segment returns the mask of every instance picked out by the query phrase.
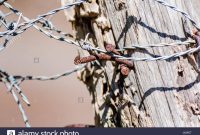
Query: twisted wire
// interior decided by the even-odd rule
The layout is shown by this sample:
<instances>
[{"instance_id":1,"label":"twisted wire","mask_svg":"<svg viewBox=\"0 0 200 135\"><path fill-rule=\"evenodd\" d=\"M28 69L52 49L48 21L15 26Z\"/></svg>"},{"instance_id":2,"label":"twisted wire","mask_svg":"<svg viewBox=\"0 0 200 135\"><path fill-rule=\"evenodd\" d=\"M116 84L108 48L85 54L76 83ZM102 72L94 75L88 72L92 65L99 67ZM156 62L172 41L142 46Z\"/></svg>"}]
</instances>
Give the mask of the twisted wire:
<instances>
[{"instance_id":1,"label":"twisted wire","mask_svg":"<svg viewBox=\"0 0 200 135\"><path fill-rule=\"evenodd\" d=\"M180 13L188 19L189 19L190 22L199 30L200 30L200 26L198 25L197 24L194 19L191 18L189 14L172 5L167 2L168 1L160 0L154 0L157 2L172 9Z\"/></svg>"},{"instance_id":2,"label":"twisted wire","mask_svg":"<svg viewBox=\"0 0 200 135\"><path fill-rule=\"evenodd\" d=\"M128 49L126 50L131 49L146 49L158 47L175 47L179 45L186 45L195 44L195 41L193 40L185 40L187 41L180 42L166 43L153 44L143 45L133 45L130 47L123 47L123 49Z\"/></svg>"},{"instance_id":3,"label":"twisted wire","mask_svg":"<svg viewBox=\"0 0 200 135\"><path fill-rule=\"evenodd\" d=\"M85 65L80 65L82 66L78 66L71 70L65 72L61 74L55 75L49 77L43 76L29 76L31 75L25 76L18 76L20 75L13 76L9 74L5 71L1 69L0 70L0 81L2 81L6 86L8 90L13 96L14 99L17 104L20 111L22 115L22 117L26 126L26 127L30 127L27 116L20 101L13 88L15 88L15 89L21 97L24 102L29 106L30 106L30 101L29 103L28 99L23 93L20 87L19 86L23 81L28 80L36 80L43 81L52 80L56 80L62 77L63 77L67 76L84 68Z\"/></svg>"},{"instance_id":4,"label":"twisted wire","mask_svg":"<svg viewBox=\"0 0 200 135\"><path fill-rule=\"evenodd\" d=\"M46 31L46 30L41 28L38 26L33 24L32 22L38 22L46 26L44 21L40 21L42 20L42 18L38 17L32 21L26 17L22 15L22 18L27 22L25 23L24 23L17 27L19 27L25 25L25 24L30 25L34 27L39 31L43 33L49 37L60 41L80 47L85 50L91 50L103 53L107 53L108 52L102 49L93 47L93 46L95 46L90 43L85 41L81 43L76 41L74 41L74 39L65 38L64 36L59 36L55 35L50 32ZM165 60L173 58L173 57L176 58L179 56L183 56L191 52L195 52L199 49L194 48L189 51L188 50L183 52L172 54L168 56L163 56L155 58L150 58L152 57L146 58L129 57L119 56L121 55L112 54L112 56L117 58L124 59L129 59L135 61L150 61L161 60ZM154 44L146 45L147 46L139 45L133 45L130 47L125 47L121 50L139 49L146 49L156 47L166 47L170 46L187 45L192 44L195 42L192 40L188 40L190 41L179 42L171 43L167 44L167 43ZM68 5L61 8L58 8L40 16L46 17L47 16L57 12L61 9L68 7ZM5 6L16 13L18 15L22 14L21 13L10 5L5 2L6 3ZM69 4L70 6L73 5L82 3L84 1L80 0L82 1L74 3L73 4ZM22 30L18 31L19 34L24 31L27 30L23 28ZM52 27L46 27L51 30L52 30ZM160 3L162 2L158 0L159 3L163 4L165 3ZM168 6L168 4L164 4L167 6ZM62 33L60 30L59 33ZM186 13L183 15L187 15ZM179 11L181 10L176 10ZM171 5L170 7L172 7Z\"/></svg>"},{"instance_id":5,"label":"twisted wire","mask_svg":"<svg viewBox=\"0 0 200 135\"><path fill-rule=\"evenodd\" d=\"M54 27L46 27L46 26L45 22L40 21L46 17L46 16L54 14L61 10L68 8L72 7L71 6L80 4L85 1L82 0L65 6L51 11L46 14L39 16L35 19L31 20L24 16L19 11L14 9L11 5L5 2L7 0L2 1L2 0L0 2L1 6L2 4L8 8L12 11L17 15L20 17L16 23L14 21L9 24L10 25L12 25L12 27L8 26L5 17L7 16L1 16L2 23L7 29L7 31L1 32L0 33L1 37L6 37L4 42L0 47L0 51L2 51L7 45L10 39L8 36L15 36L18 34L20 34L32 26L36 28L38 30L44 33L49 36L56 38L57 37L53 35L36 25L33 24L37 22L38 22L42 24L47 30L54 31L64 36L68 36L70 34L67 34L59 30L58 30ZM13 76L9 74L0 68L0 81L4 83L6 86L8 90L12 95L14 99L17 104L20 111L26 127L30 127L30 125L28 121L28 119L21 103L15 91L19 94L24 102L29 106L30 106L30 104L27 98L23 93L20 87L19 86L23 81L28 80L38 80L42 81L51 80L55 80L68 75L82 69L85 65L78 67L77 67L72 70L64 72L64 73L48 77L44 76L29 76L31 75L25 76ZM26 22L19 25L19 23L21 16ZM46 23L50 23L47 21L46 19ZM21 29L22 26L26 26L24 27ZM62 38L59 39L62 41ZM17 32L15 31L20 30Z\"/></svg>"},{"instance_id":6,"label":"twisted wire","mask_svg":"<svg viewBox=\"0 0 200 135\"><path fill-rule=\"evenodd\" d=\"M20 82L24 81L25 80L35 80L42 81L55 80L59 79L59 78L67 76L84 68L85 66L85 64L83 64L83 65L75 67L74 69L67 71L63 73L47 77L48 76L29 76L31 75L25 76L21 76L17 75L19 76L14 76L14 78L22 80Z\"/></svg>"},{"instance_id":7,"label":"twisted wire","mask_svg":"<svg viewBox=\"0 0 200 135\"><path fill-rule=\"evenodd\" d=\"M67 37L65 36L72 37L71 35L63 32L55 28L54 25L47 20L45 20L45 22L41 20L37 21L42 24L44 26L49 26L46 24L52 24L48 27L43 27L45 28L52 31L52 30L57 32L58 33L62 35L63 36L57 36L53 34L52 33L45 30L36 25L33 24L32 26L49 37L57 40L65 42L69 44L73 44L74 45L79 46L79 43L76 42L72 40L64 38ZM23 15L22 13L15 9L9 4L5 2L4 5L11 10L17 15L21 15L21 16L26 22L30 22L31 20ZM8 41L9 40L5 40L5 43L0 47L0 51L1 51L7 47ZM24 32L27 29L23 29L18 32L15 32L15 36ZM78 3L79 5L82 1L81 0L81 2L77 2L73 4L70 4L70 6L75 5ZM24 23L17 27L19 28L24 25L26 24ZM1 37L5 36L4 34L7 34L5 33L2 35L0 35ZM60 10L56 10L57 12ZM11 33L8 29L9 32L8 33ZM61 8L62 9L65 7ZM14 31L11 32L13 33Z\"/></svg>"},{"instance_id":8,"label":"twisted wire","mask_svg":"<svg viewBox=\"0 0 200 135\"><path fill-rule=\"evenodd\" d=\"M19 31L15 34L23 33L21 32L23 32L29 28L35 24L33 23L35 23L46 17L50 15L52 15L56 13L65 9L67 9L75 5L78 5L86 1L87 0L79 0L79 1L72 3L66 5L59 8L54 9L44 14L40 15L38 15L38 17L34 19L30 20L27 20L27 22L21 24L17 27L25 26L24 25L26 26L24 27ZM14 13L18 14L20 12L17 10L13 9L11 5L6 2L3 2L3 5L14 12ZM9 34L9 31L3 31L5 32L0 32L0 36L3 36Z\"/></svg>"},{"instance_id":9,"label":"twisted wire","mask_svg":"<svg viewBox=\"0 0 200 135\"><path fill-rule=\"evenodd\" d=\"M8 0L0 0L0 5L1 5Z\"/></svg>"},{"instance_id":10,"label":"twisted wire","mask_svg":"<svg viewBox=\"0 0 200 135\"><path fill-rule=\"evenodd\" d=\"M151 58L140 58L132 57L128 57L118 58L121 59L131 60L138 61L150 61L165 60L174 59L179 57L182 56L188 55L195 52L199 51L200 47L199 45L198 47L187 50L182 52L178 52L170 55L163 56Z\"/></svg>"}]
</instances>

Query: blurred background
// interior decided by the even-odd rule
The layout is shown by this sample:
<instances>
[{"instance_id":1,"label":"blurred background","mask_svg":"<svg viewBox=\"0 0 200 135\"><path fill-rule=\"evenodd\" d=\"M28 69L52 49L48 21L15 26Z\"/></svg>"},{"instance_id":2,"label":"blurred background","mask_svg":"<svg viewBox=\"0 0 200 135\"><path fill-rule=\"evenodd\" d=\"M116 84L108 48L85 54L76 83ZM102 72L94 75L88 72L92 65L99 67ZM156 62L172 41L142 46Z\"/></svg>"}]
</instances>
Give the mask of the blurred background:
<instances>
[{"instance_id":1,"label":"blurred background","mask_svg":"<svg viewBox=\"0 0 200 135\"><path fill-rule=\"evenodd\" d=\"M32 104L29 108L23 103L24 108L32 127L63 127L72 124L94 124L94 114L88 90L87 90L85 85L77 79L75 72L69 76L53 81L25 81L20 85L24 93ZM13 75L31 75L35 76L40 75L49 76L64 72L75 67L73 63L74 58L77 56L77 48L55 40L49 38L33 28L27 29L27 31L13 39L10 44L4 51L0 53L0 67ZM7 90L4 84L0 82L0 127L24 127L24 125L21 114L11 94ZM37 15L45 13L50 10L61 6L60 0L50 0L46 1L36 0L7 0L10 4L21 12L30 19L36 18ZM64 15L63 10L52 17L52 21L58 29L67 32L71 32L71 28ZM0 10L7 11L1 5ZM16 17L10 16L11 20Z\"/></svg>"}]
</instances>

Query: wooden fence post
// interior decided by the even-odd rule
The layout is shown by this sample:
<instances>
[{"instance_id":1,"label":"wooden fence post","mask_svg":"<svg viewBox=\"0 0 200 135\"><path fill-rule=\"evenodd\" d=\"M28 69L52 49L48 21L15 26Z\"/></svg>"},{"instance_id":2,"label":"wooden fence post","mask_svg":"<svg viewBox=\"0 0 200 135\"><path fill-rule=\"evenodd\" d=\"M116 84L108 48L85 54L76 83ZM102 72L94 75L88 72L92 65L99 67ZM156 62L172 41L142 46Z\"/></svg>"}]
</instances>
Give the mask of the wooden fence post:
<instances>
[{"instance_id":1,"label":"wooden fence post","mask_svg":"<svg viewBox=\"0 0 200 135\"><path fill-rule=\"evenodd\" d=\"M95 121L97 126L110 127L195 127L200 126L200 87L198 75L187 56L164 61L138 62L134 62L134 68L132 68L128 76L123 76L120 72L119 67L115 62L105 61L100 61L88 64L87 68L79 73L79 78L86 84L91 95L95 111ZM163 42L168 43L187 40L188 38L184 31L185 26L188 26L189 30L193 28L190 22L180 14L167 7L155 2L155 0L88 0L88 2L81 5L80 8L76 7L70 17L70 21L72 22L75 32L74 36L78 39L83 39L90 32L89 41L100 48L105 49L103 44L108 43L115 45L119 49L125 46L129 47L133 44L154 44ZM135 57L154 57L167 55L186 50L189 46L178 46L174 47L151 48L146 50L136 50L122 53ZM175 5L189 14L198 22L200 22L200 2L197 0L167 0L168 3ZM66 17L70 16L66 14Z\"/></svg>"}]
</instances>

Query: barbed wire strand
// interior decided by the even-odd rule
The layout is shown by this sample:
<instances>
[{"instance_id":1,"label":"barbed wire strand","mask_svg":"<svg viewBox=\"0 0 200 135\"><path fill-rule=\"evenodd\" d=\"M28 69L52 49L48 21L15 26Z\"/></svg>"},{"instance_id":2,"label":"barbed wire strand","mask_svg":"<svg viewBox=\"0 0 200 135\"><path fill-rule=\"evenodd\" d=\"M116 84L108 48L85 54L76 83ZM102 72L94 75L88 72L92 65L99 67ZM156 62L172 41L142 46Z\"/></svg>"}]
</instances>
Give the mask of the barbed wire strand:
<instances>
[{"instance_id":1,"label":"barbed wire strand","mask_svg":"<svg viewBox=\"0 0 200 135\"><path fill-rule=\"evenodd\" d=\"M72 37L73 36L68 33L66 33L60 30L56 29L56 27L48 20L44 18L42 19L45 21L40 20L36 23L40 23L42 24L44 28L49 30L54 31L64 36L68 36ZM7 3L3 6L5 6L12 11L13 11L15 12L11 12L4 15L0 10L0 18L3 19L4 22L6 20L2 18L4 18L12 13L18 14L16 15L22 14L22 13L15 9L8 3ZM25 21L29 21L31 20L26 17L22 15L22 16ZM5 22L2 24L6 24L6 22ZM19 32L18 34L20 34Z\"/></svg>"},{"instance_id":2,"label":"barbed wire strand","mask_svg":"<svg viewBox=\"0 0 200 135\"><path fill-rule=\"evenodd\" d=\"M79 0L79 1L72 3L66 5L59 8L54 9L44 14L40 15L38 15L38 17L29 21L27 20L28 21L24 23L19 25L18 27L20 27L24 25L25 25L25 27L21 29L21 32L25 31L26 30L32 26L35 24L33 23L35 23L46 17L50 15L52 15L56 13L65 9L67 9L75 5L78 5L86 1L87 0ZM20 13L16 10L13 10L12 6L6 2L4 2L3 5L11 10L15 13ZM5 32L0 32L0 36L3 36L9 34L9 31L3 31ZM20 32L20 31L18 32L19 34Z\"/></svg>"},{"instance_id":3,"label":"barbed wire strand","mask_svg":"<svg viewBox=\"0 0 200 135\"><path fill-rule=\"evenodd\" d=\"M174 10L180 13L188 19L189 19L190 22L199 30L200 30L200 26L198 25L197 24L194 19L191 18L189 14L172 5L167 2L168 1L160 0L154 0L157 2L161 4Z\"/></svg>"},{"instance_id":4,"label":"barbed wire strand","mask_svg":"<svg viewBox=\"0 0 200 135\"><path fill-rule=\"evenodd\" d=\"M196 47L198 48L193 48L186 51L174 53L174 54L163 56L151 58L140 58L130 57L124 58L126 57L122 58L118 58L121 59L131 60L138 61L150 61L165 60L174 59L179 57L182 56L189 55L200 50L200 46Z\"/></svg>"},{"instance_id":5,"label":"barbed wire strand","mask_svg":"<svg viewBox=\"0 0 200 135\"><path fill-rule=\"evenodd\" d=\"M169 43L163 43L155 44L141 45L133 45L130 47L123 47L123 49L128 49L126 50L131 49L145 49L159 47L174 47L178 45L186 45L195 44L195 41L193 40L188 40L186 41L177 42Z\"/></svg>"},{"instance_id":6,"label":"barbed wire strand","mask_svg":"<svg viewBox=\"0 0 200 135\"><path fill-rule=\"evenodd\" d=\"M23 119L26 127L31 127L28 121L28 119L24 110L21 103L20 102L20 101L17 96L14 90L12 90L10 91L14 98L16 103L17 103L19 109L22 114Z\"/></svg>"},{"instance_id":7,"label":"barbed wire strand","mask_svg":"<svg viewBox=\"0 0 200 135\"><path fill-rule=\"evenodd\" d=\"M80 66L77 66L73 69L65 72L61 74L56 75L48 77L44 76L29 76L31 75L25 76L14 76L10 75L6 72L1 69L0 70L0 79L6 86L8 90L13 96L15 100L22 115L24 122L26 126L26 127L30 127L30 125L28 121L28 119L22 105L13 88L14 87L15 89L22 98L23 101L29 106L30 106L30 104L27 98L23 93L20 87L19 86L23 81L28 80L38 80L42 81L53 80L59 79L59 78L67 76L84 68L85 66L85 64L84 64Z\"/></svg>"},{"instance_id":8,"label":"barbed wire strand","mask_svg":"<svg viewBox=\"0 0 200 135\"><path fill-rule=\"evenodd\" d=\"M76 42L75 42L72 40L64 38L63 36L68 36L71 37L71 35L63 32L59 30L57 30L52 24L50 28L47 27L48 29L53 30L61 34L62 36L60 37L61 36L57 36L47 31L46 31L38 26L33 24L34 29L35 28L39 31L43 33L48 36L48 37L53 38L57 40L67 42L65 43L72 44L78 46L80 45ZM22 13L21 13L17 10L13 8L10 4L6 3L6 5L5 3L6 7L13 11L15 11L14 13L21 16L25 21L29 22L32 21L28 18L22 15ZM5 40L5 43L1 46L0 51L1 51L6 48L8 44L8 40ZM24 31L21 31L14 34L16 35L20 34L26 30L25 28ZM40 21L40 23L44 25L45 26L47 25L44 22ZM11 34L12 33L17 29L15 28L14 28L15 30L12 30L12 32L8 32ZM47 22L47 19L46 22L50 24L50 22ZM69 4L72 5L74 4Z\"/></svg>"},{"instance_id":9,"label":"barbed wire strand","mask_svg":"<svg viewBox=\"0 0 200 135\"><path fill-rule=\"evenodd\" d=\"M34 80L45 81L52 80L56 80L62 77L67 76L84 68L85 67L85 63L84 65L78 66L73 69L69 71L67 71L63 73L47 77L45 76L14 76L14 78L21 79L21 82L25 80Z\"/></svg>"},{"instance_id":10,"label":"barbed wire strand","mask_svg":"<svg viewBox=\"0 0 200 135\"><path fill-rule=\"evenodd\" d=\"M67 42L68 44L72 44L80 47L80 44L72 40L67 39L63 37L56 36L42 29L37 27L37 29L45 34L51 38L53 38L57 40ZM45 17L52 14L64 9L67 7L68 7L68 5L66 6L62 7L51 11L45 14L41 15L35 19L34 19L31 21L27 20L27 17L26 20L30 22L28 24L34 25L33 24L33 23L39 20L43 17ZM163 60L163 57L166 58L170 59L170 57L166 56L155 58L134 58L132 57L128 58L121 56L117 55L113 55L113 57L115 57L123 59L132 59L134 61L139 61L139 60L143 61L145 59L156 60ZM96 48L91 46L91 44L87 43L84 44L87 45L87 50L94 50L100 52L105 53L107 52L102 49ZM161 0L155 0L158 2L165 5L171 7L171 8L174 7L168 4L167 4ZM74 5L78 3L79 4L86 1L82 0L81 1L73 3L74 4L68 4L70 5ZM156 45L159 47L169 46L169 44L159 44L161 45ZM6 4L3 5L8 5L6 6L14 11L16 11L10 5ZM183 52L180 52L180 55L177 56L182 56L185 55L186 52L189 52L187 51ZM183 12L182 13L182 14L187 16L188 19L191 18L187 13ZM148 48L146 45L145 47L139 46L134 46L141 49L144 48ZM193 24L197 24L191 19L190 19ZM172 8L175 9L180 12L180 10L176 8ZM176 56L178 55L176 54L172 55L169 56ZM194 52L195 48L190 52ZM173 44L175 47L175 44L174 43L171 43L171 45ZM178 45L182 44L180 43L176 44ZM18 13L19 14L18 10L16 13ZM128 48L123 48L126 49L130 49ZM150 48L152 45L149 46L149 47ZM4 3L6 3L5 1ZM186 40L185 42L187 42ZM155 45L154 47L156 47ZM184 46L184 43L183 44Z\"/></svg>"},{"instance_id":11,"label":"barbed wire strand","mask_svg":"<svg viewBox=\"0 0 200 135\"><path fill-rule=\"evenodd\" d=\"M0 0L0 5L1 5L8 0Z\"/></svg>"},{"instance_id":12,"label":"barbed wire strand","mask_svg":"<svg viewBox=\"0 0 200 135\"><path fill-rule=\"evenodd\" d=\"M66 38L54 35L51 33L35 25L33 25L36 29L48 36L48 37L53 38L60 41L66 42L66 43L75 45L79 47L84 46L87 46L85 50L94 50L102 53L106 53L107 52L102 49L93 47L90 43L88 43L84 42L85 45L82 45L80 46L80 43L74 41ZM126 57L113 54L112 56L115 57L123 59L130 59L134 61L148 61L163 60L170 59L175 56L183 56L184 54L185 56L188 51L184 51L186 52L181 52L179 53L181 54L177 55L177 53L168 56L164 56L155 58L144 58L130 57L128 58ZM134 45L132 46L133 48L144 49L155 47L163 47L172 46L183 45L187 45L191 43L193 43L195 42L191 40L191 41L178 42L174 43L166 44L168 43L163 43L155 45L142 46L140 45ZM14 11L16 10L14 9L13 8L13 7L7 4L6 3L7 7L8 7ZM190 52L194 52L197 51L196 48L194 48L190 50ZM125 47L122 49L127 50L125 49L129 49L132 47ZM26 22L31 20L25 17ZM15 13L20 14L20 12L18 11ZM49 13L49 12L45 14L46 15L50 14ZM34 19L32 20L36 20L38 19ZM24 18L24 16L21 17ZM60 9L62 8L57 8ZM72 3L71 5L73 5Z\"/></svg>"},{"instance_id":13,"label":"barbed wire strand","mask_svg":"<svg viewBox=\"0 0 200 135\"><path fill-rule=\"evenodd\" d=\"M9 82L12 81L8 79L12 76L10 76L5 72L0 72L2 76L2 73L6 76L2 77L1 76L1 81L5 84L7 88L12 95L14 99L17 104L20 111L22 115L22 117L26 127L30 127L30 125L28 121L28 119L21 103L13 88L13 85L18 92L21 96L26 96L21 92L20 94L19 90L20 91L22 90L17 88L20 88L16 86L15 82ZM28 105L30 106L30 104L29 102L26 103L29 103ZM25 100L24 97L23 100Z\"/></svg>"},{"instance_id":14,"label":"barbed wire strand","mask_svg":"<svg viewBox=\"0 0 200 135\"><path fill-rule=\"evenodd\" d=\"M5 79L3 80L2 80L6 85L8 89L9 92L10 90L13 86L14 86L19 94L22 98L25 103L26 103L29 107L30 103L26 97L22 92L20 88L15 84L17 84L17 80L11 75L10 76L7 72L3 71L1 70L3 69L0 69L0 73L2 77L1 76L0 81L3 77Z\"/></svg>"},{"instance_id":15,"label":"barbed wire strand","mask_svg":"<svg viewBox=\"0 0 200 135\"><path fill-rule=\"evenodd\" d=\"M23 93L20 87L18 86L25 80L38 80L42 81L49 80L55 80L61 77L66 76L83 68L84 66L80 67L78 67L72 70L73 71L68 71L62 74L57 75L49 77L41 76L33 77L35 76L24 76L26 77L18 76L14 76L14 77L10 75L4 71L0 70L1 77L1 81L5 83L7 88L11 93L16 102L21 113L26 127L30 127L30 124L28 123L28 119L22 106L19 99L16 94L12 87L14 87L22 98L24 102L25 102L29 105L30 105L29 101ZM10 8L10 10L15 11L16 14L19 15L19 19L18 19L17 23L13 23L14 26L13 29L8 29L7 34L7 35L5 34L4 36L12 35L19 27L18 25L21 18L21 17L26 21L30 23L29 26L33 25L35 28L43 32L47 35L51 36L51 34L49 32L45 31L37 26L32 24L34 24L34 21L32 21L26 17L22 15L23 14L19 12L13 8L8 4L3 4ZM58 12L58 10L52 10L52 13L50 14L53 14L53 12ZM4 43L3 47L6 47L6 44ZM10 40L6 39L6 43ZM21 81L19 81L17 82L16 78ZM5 24L6 28L9 28L6 26ZM51 37L55 37L55 38L57 37L53 36ZM75 44L79 45L78 43ZM30 27L25 27L28 28ZM62 9L64 9L63 7ZM60 40L62 40L61 38ZM25 29L24 30L25 32ZM2 32L1 33L2 35Z\"/></svg>"}]
</instances>

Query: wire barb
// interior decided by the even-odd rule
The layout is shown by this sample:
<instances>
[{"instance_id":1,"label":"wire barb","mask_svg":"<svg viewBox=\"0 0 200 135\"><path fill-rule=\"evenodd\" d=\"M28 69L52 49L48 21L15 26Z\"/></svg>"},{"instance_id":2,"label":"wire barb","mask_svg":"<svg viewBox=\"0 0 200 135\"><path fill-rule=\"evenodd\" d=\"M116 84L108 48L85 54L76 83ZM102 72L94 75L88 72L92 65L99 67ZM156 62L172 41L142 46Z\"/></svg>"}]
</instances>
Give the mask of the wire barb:
<instances>
[{"instance_id":1,"label":"wire barb","mask_svg":"<svg viewBox=\"0 0 200 135\"><path fill-rule=\"evenodd\" d=\"M0 0L0 5L5 7L12 12L6 13L0 12L0 27L5 27L5 30L0 32L0 38L4 38L4 42L0 46L0 52L4 50L8 45L10 40L14 37L21 34L30 28L34 28L48 37L61 42L67 43L67 45L71 45L79 47L85 50L90 52L91 56L83 57L77 56L74 60L74 65L83 64L82 66L78 67L66 72L48 77L44 76L29 76L14 75L9 74L0 68L0 81L5 84L8 90L12 95L22 115L24 122L27 127L30 127L28 120L20 100L17 95L18 94L27 105L30 106L28 99L23 93L19 85L26 80L38 80L40 81L55 80L80 70L85 67L85 63L91 62L97 60L106 60L113 61L119 65L120 71L122 75L127 76L132 68L134 68L134 61L148 61L167 60L177 58L181 56L185 56L200 50L200 35L198 31L193 32L193 40L187 40L182 42L166 43L139 45L134 44L129 47L123 47L120 51L115 48L118 45L105 44L105 50L97 47L88 41L89 37L89 32L84 39L75 40L71 34L62 31L57 28L50 20L50 18L60 11L70 8L73 6L77 6L87 1L88 0L78 0L72 3L69 3L64 6L51 10L46 13L39 15L35 19L30 19L24 15L19 11L6 2L8 0ZM143 58L133 57L134 56L129 57L125 56L122 52L131 50L140 49L145 49L161 47L176 47L186 45L184 46L189 46L195 44L197 45L193 48L191 48L181 52L178 52L164 56L154 57L147 57ZM200 31L200 26L191 18L189 14L185 12L170 4L163 0L155 0L155 1L180 13L184 16ZM6 17L12 14L18 15L18 21L8 21Z\"/></svg>"}]
</instances>

